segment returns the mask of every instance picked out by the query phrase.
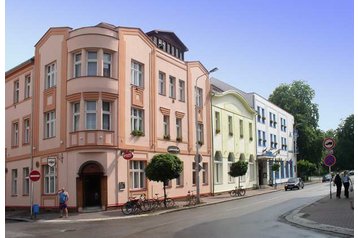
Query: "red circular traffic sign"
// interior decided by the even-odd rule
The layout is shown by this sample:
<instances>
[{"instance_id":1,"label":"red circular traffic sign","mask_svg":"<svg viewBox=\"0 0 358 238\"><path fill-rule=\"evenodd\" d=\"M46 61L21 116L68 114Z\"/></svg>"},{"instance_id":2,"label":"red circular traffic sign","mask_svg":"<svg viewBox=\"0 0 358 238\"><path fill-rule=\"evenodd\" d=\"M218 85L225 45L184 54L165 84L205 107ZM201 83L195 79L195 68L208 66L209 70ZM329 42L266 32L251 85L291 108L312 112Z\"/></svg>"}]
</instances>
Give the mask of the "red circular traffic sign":
<instances>
[{"instance_id":1,"label":"red circular traffic sign","mask_svg":"<svg viewBox=\"0 0 358 238\"><path fill-rule=\"evenodd\" d=\"M32 170L29 175L30 180L36 182L34 181L38 181L39 180L41 176L39 171L35 170Z\"/></svg>"},{"instance_id":2,"label":"red circular traffic sign","mask_svg":"<svg viewBox=\"0 0 358 238\"><path fill-rule=\"evenodd\" d=\"M327 155L324 159L324 164L327 166L333 166L336 162L336 157L334 155L330 154L331 155Z\"/></svg>"},{"instance_id":3,"label":"red circular traffic sign","mask_svg":"<svg viewBox=\"0 0 358 238\"><path fill-rule=\"evenodd\" d=\"M122 156L123 156L124 159L129 160L133 158L133 153L130 151L124 151Z\"/></svg>"},{"instance_id":4,"label":"red circular traffic sign","mask_svg":"<svg viewBox=\"0 0 358 238\"><path fill-rule=\"evenodd\" d=\"M328 150L332 150L335 146L336 144L334 139L332 138L325 138L323 142L323 147L327 149Z\"/></svg>"}]
</instances>

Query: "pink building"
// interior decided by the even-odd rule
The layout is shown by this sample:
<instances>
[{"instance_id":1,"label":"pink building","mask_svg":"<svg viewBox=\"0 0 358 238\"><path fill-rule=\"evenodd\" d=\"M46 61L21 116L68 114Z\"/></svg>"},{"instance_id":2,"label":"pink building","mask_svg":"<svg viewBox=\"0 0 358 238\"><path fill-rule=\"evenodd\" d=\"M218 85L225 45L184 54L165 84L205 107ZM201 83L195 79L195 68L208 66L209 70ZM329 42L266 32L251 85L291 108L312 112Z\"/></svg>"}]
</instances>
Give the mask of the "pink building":
<instances>
[{"instance_id":1,"label":"pink building","mask_svg":"<svg viewBox=\"0 0 358 238\"><path fill-rule=\"evenodd\" d=\"M176 146L180 148L178 156L184 163L184 171L179 178L171 181L168 187L168 195L173 198L184 197L188 190L195 190L195 178L194 161L196 137L195 132L195 102L199 104L200 109L198 114L200 141L200 152L203 156L203 169L200 173L201 194L211 193L210 168L211 143L210 98L210 86L207 69L198 61L192 62L184 61L184 54L188 49L173 32L161 31L144 32L138 28L117 27L103 22L95 26L73 29L66 27L50 28L35 46L35 57L6 72L6 207L28 207L31 203L30 199L31 187L34 186L34 202L43 207L57 207L58 203L57 190L64 186L70 195L69 206L80 211L88 207L96 206L105 209L123 204L130 196L146 193L147 197L154 197L156 192L163 196L162 184L147 180L144 171L147 164L155 154L167 152L168 146ZM32 183L29 179L30 170L38 170L41 174L41 180ZM133 151L134 157L130 160L124 160L122 152L127 150ZM195 99L195 82L198 77L198 95Z\"/></svg>"}]
</instances>

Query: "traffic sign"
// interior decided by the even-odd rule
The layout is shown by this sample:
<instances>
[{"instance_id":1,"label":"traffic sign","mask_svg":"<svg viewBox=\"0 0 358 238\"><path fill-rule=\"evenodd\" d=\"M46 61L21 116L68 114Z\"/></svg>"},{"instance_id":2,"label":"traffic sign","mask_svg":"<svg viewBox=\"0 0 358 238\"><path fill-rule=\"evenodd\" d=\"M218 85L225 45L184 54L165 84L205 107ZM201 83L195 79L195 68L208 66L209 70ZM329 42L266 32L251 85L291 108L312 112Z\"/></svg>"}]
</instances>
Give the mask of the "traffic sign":
<instances>
[{"instance_id":1,"label":"traffic sign","mask_svg":"<svg viewBox=\"0 0 358 238\"><path fill-rule=\"evenodd\" d=\"M38 181L39 180L41 176L39 171L35 170L32 170L29 175L29 179L34 182Z\"/></svg>"},{"instance_id":2,"label":"traffic sign","mask_svg":"<svg viewBox=\"0 0 358 238\"><path fill-rule=\"evenodd\" d=\"M332 138L327 137L329 138L325 138L323 142L323 147L328 150L332 150L335 146L336 144L334 139Z\"/></svg>"},{"instance_id":3,"label":"traffic sign","mask_svg":"<svg viewBox=\"0 0 358 238\"><path fill-rule=\"evenodd\" d=\"M328 155L324 158L324 161L323 161L325 165L331 167L329 166L333 166L336 162L336 157L334 155L330 154Z\"/></svg>"},{"instance_id":4,"label":"traffic sign","mask_svg":"<svg viewBox=\"0 0 358 238\"><path fill-rule=\"evenodd\" d=\"M202 155L200 154L198 154L194 156L194 161L195 163L198 159L198 163L201 163L203 158L202 159Z\"/></svg>"},{"instance_id":5,"label":"traffic sign","mask_svg":"<svg viewBox=\"0 0 358 238\"><path fill-rule=\"evenodd\" d=\"M49 167L54 167L56 164L56 158L54 157L49 157L48 156L47 161Z\"/></svg>"}]
</instances>

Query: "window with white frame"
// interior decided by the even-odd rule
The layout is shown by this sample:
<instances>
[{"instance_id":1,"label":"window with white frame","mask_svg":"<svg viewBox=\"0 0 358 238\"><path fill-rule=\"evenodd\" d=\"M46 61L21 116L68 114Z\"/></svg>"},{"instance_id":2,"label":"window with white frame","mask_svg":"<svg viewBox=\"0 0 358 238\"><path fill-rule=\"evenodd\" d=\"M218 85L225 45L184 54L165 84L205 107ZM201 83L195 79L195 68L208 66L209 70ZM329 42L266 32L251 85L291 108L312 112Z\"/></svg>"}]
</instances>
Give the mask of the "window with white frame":
<instances>
[{"instance_id":1,"label":"window with white frame","mask_svg":"<svg viewBox=\"0 0 358 238\"><path fill-rule=\"evenodd\" d=\"M170 139L168 138L170 135L170 128L169 130L170 126L169 128L170 119L169 116L165 115L163 117L163 124L164 138L166 139Z\"/></svg>"},{"instance_id":2,"label":"window with white frame","mask_svg":"<svg viewBox=\"0 0 358 238\"><path fill-rule=\"evenodd\" d=\"M16 80L14 83L14 103L18 103L19 101L19 80Z\"/></svg>"},{"instance_id":3,"label":"window with white frame","mask_svg":"<svg viewBox=\"0 0 358 238\"><path fill-rule=\"evenodd\" d=\"M271 144L270 142L271 149L272 148L276 149L277 147L276 135L272 134L270 134L270 140Z\"/></svg>"},{"instance_id":4,"label":"window with white frame","mask_svg":"<svg viewBox=\"0 0 358 238\"><path fill-rule=\"evenodd\" d=\"M263 141L262 145L265 146L266 146L266 134L263 130L262 132L262 140L263 138L262 142Z\"/></svg>"},{"instance_id":5,"label":"window with white frame","mask_svg":"<svg viewBox=\"0 0 358 238\"><path fill-rule=\"evenodd\" d=\"M266 119L265 115L265 111L264 108L261 108L261 118L262 118L261 122L264 123L265 123L265 119Z\"/></svg>"},{"instance_id":6,"label":"window with white frame","mask_svg":"<svg viewBox=\"0 0 358 238\"><path fill-rule=\"evenodd\" d=\"M73 124L72 127L72 131L77 131L79 130L80 116L80 102L76 102L72 104L72 120Z\"/></svg>"},{"instance_id":7,"label":"window with white frame","mask_svg":"<svg viewBox=\"0 0 358 238\"><path fill-rule=\"evenodd\" d=\"M208 178L209 170L208 163L203 162L202 175L202 184L207 185L208 183Z\"/></svg>"},{"instance_id":8,"label":"window with white frame","mask_svg":"<svg viewBox=\"0 0 358 238\"><path fill-rule=\"evenodd\" d=\"M253 126L251 122L249 124L249 140L252 141L253 139Z\"/></svg>"},{"instance_id":9,"label":"window with white frame","mask_svg":"<svg viewBox=\"0 0 358 238\"><path fill-rule=\"evenodd\" d=\"M180 118L176 118L176 129L177 141L182 141L182 119Z\"/></svg>"},{"instance_id":10,"label":"window with white frame","mask_svg":"<svg viewBox=\"0 0 358 238\"><path fill-rule=\"evenodd\" d=\"M29 195L29 169L30 168L27 167L23 168L23 195Z\"/></svg>"},{"instance_id":11,"label":"window with white frame","mask_svg":"<svg viewBox=\"0 0 358 238\"><path fill-rule=\"evenodd\" d=\"M183 102L185 101L185 82L183 80L179 80L179 100Z\"/></svg>"},{"instance_id":12,"label":"window with white frame","mask_svg":"<svg viewBox=\"0 0 358 238\"><path fill-rule=\"evenodd\" d=\"M97 76L97 52L95 51L88 51L87 54L87 76Z\"/></svg>"},{"instance_id":13,"label":"window with white frame","mask_svg":"<svg viewBox=\"0 0 358 238\"><path fill-rule=\"evenodd\" d=\"M163 72L159 72L158 79L158 92L159 94L164 95L166 94L165 89L165 74Z\"/></svg>"},{"instance_id":14,"label":"window with white frame","mask_svg":"<svg viewBox=\"0 0 358 238\"><path fill-rule=\"evenodd\" d=\"M52 63L46 66L46 74L45 89L47 89L56 86L56 63Z\"/></svg>"},{"instance_id":15,"label":"window with white frame","mask_svg":"<svg viewBox=\"0 0 358 238\"><path fill-rule=\"evenodd\" d=\"M130 189L142 189L146 188L145 166L145 161L130 161Z\"/></svg>"},{"instance_id":16,"label":"window with white frame","mask_svg":"<svg viewBox=\"0 0 358 238\"><path fill-rule=\"evenodd\" d=\"M216 110L215 115L215 131L216 133L220 133L220 112L217 112Z\"/></svg>"},{"instance_id":17,"label":"window with white frame","mask_svg":"<svg viewBox=\"0 0 358 238\"><path fill-rule=\"evenodd\" d=\"M249 164L249 181L254 181L255 176L254 163L253 155L250 155Z\"/></svg>"},{"instance_id":18,"label":"window with white frame","mask_svg":"<svg viewBox=\"0 0 358 238\"><path fill-rule=\"evenodd\" d=\"M132 59L131 66L131 84L140 87L144 87L143 76L143 68L144 68L143 64L140 63L133 60Z\"/></svg>"},{"instance_id":19,"label":"window with white frame","mask_svg":"<svg viewBox=\"0 0 358 238\"><path fill-rule=\"evenodd\" d=\"M86 108L85 106L86 112L85 110L86 116L86 129L89 130L94 130L98 127L96 127L97 123L96 124L97 110L97 101L87 101L85 102Z\"/></svg>"},{"instance_id":20,"label":"window with white frame","mask_svg":"<svg viewBox=\"0 0 358 238\"><path fill-rule=\"evenodd\" d=\"M134 131L139 131L144 132L144 127L143 123L144 119L144 111L142 109L132 108L131 111L131 130Z\"/></svg>"},{"instance_id":21,"label":"window with white frame","mask_svg":"<svg viewBox=\"0 0 358 238\"><path fill-rule=\"evenodd\" d=\"M109 102L103 101L102 104L102 129L105 130L111 130L111 103Z\"/></svg>"},{"instance_id":22,"label":"window with white frame","mask_svg":"<svg viewBox=\"0 0 358 238\"><path fill-rule=\"evenodd\" d=\"M281 131L286 132L286 119L282 118L281 119Z\"/></svg>"},{"instance_id":23,"label":"window with white frame","mask_svg":"<svg viewBox=\"0 0 358 238\"><path fill-rule=\"evenodd\" d=\"M281 137L281 149L285 151L287 151L287 139L285 137Z\"/></svg>"},{"instance_id":24,"label":"window with white frame","mask_svg":"<svg viewBox=\"0 0 358 238\"><path fill-rule=\"evenodd\" d=\"M12 181L11 186L11 194L14 196L16 196L18 192L17 189L18 176L17 169L12 169L12 174L11 172L12 176L11 181Z\"/></svg>"},{"instance_id":25,"label":"window with white frame","mask_svg":"<svg viewBox=\"0 0 358 238\"><path fill-rule=\"evenodd\" d=\"M25 118L23 123L24 127L23 143L24 144L29 144L30 140L30 120L29 118Z\"/></svg>"},{"instance_id":26,"label":"window with white frame","mask_svg":"<svg viewBox=\"0 0 358 238\"><path fill-rule=\"evenodd\" d=\"M232 136L233 134L233 123L232 116L228 116L228 126L229 136Z\"/></svg>"},{"instance_id":27,"label":"window with white frame","mask_svg":"<svg viewBox=\"0 0 358 238\"><path fill-rule=\"evenodd\" d=\"M240 119L239 122L240 134L240 138L243 138L244 136L244 131L243 120Z\"/></svg>"},{"instance_id":28,"label":"window with white frame","mask_svg":"<svg viewBox=\"0 0 358 238\"><path fill-rule=\"evenodd\" d=\"M258 146L262 146L262 133L261 132L263 131L259 130L258 131Z\"/></svg>"},{"instance_id":29,"label":"window with white frame","mask_svg":"<svg viewBox=\"0 0 358 238\"><path fill-rule=\"evenodd\" d=\"M12 127L12 145L13 147L17 147L19 144L19 123L17 122L13 122Z\"/></svg>"},{"instance_id":30,"label":"window with white frame","mask_svg":"<svg viewBox=\"0 0 358 238\"><path fill-rule=\"evenodd\" d=\"M198 134L197 132L198 138L198 143L202 145L204 142L204 128L202 123L198 123Z\"/></svg>"},{"instance_id":31,"label":"window with white frame","mask_svg":"<svg viewBox=\"0 0 358 238\"><path fill-rule=\"evenodd\" d=\"M112 59L112 55L109 53L104 53L103 56L103 76L106 77L111 77L111 71Z\"/></svg>"},{"instance_id":32,"label":"window with white frame","mask_svg":"<svg viewBox=\"0 0 358 238\"><path fill-rule=\"evenodd\" d=\"M48 138L55 137L56 133L56 116L55 111L52 111L45 113L45 138Z\"/></svg>"},{"instance_id":33,"label":"window with white frame","mask_svg":"<svg viewBox=\"0 0 358 238\"><path fill-rule=\"evenodd\" d=\"M73 57L74 65L73 69L74 71L74 77L80 77L81 75L81 55L82 57L81 53L76 53L76 55L75 53Z\"/></svg>"},{"instance_id":34,"label":"window with white frame","mask_svg":"<svg viewBox=\"0 0 358 238\"><path fill-rule=\"evenodd\" d=\"M176 78L171 76L169 76L169 97L175 99L176 97Z\"/></svg>"},{"instance_id":35,"label":"window with white frame","mask_svg":"<svg viewBox=\"0 0 358 238\"><path fill-rule=\"evenodd\" d=\"M214 161L214 184L222 184L223 180L223 167L222 156L220 152L218 150L215 154Z\"/></svg>"},{"instance_id":36,"label":"window with white frame","mask_svg":"<svg viewBox=\"0 0 358 238\"><path fill-rule=\"evenodd\" d=\"M227 168L229 172L230 170L232 165L235 161L234 154L231 152L230 152L228 157ZM234 177L233 177L229 175L228 176L228 183L233 183L235 182Z\"/></svg>"},{"instance_id":37,"label":"window with white frame","mask_svg":"<svg viewBox=\"0 0 358 238\"><path fill-rule=\"evenodd\" d=\"M176 178L176 186L179 187L183 186L184 184L184 172L182 171L179 176L180 177Z\"/></svg>"},{"instance_id":38,"label":"window with white frame","mask_svg":"<svg viewBox=\"0 0 358 238\"><path fill-rule=\"evenodd\" d=\"M261 117L262 119L261 112L261 107L257 106L257 121L260 122L261 122Z\"/></svg>"},{"instance_id":39,"label":"window with white frame","mask_svg":"<svg viewBox=\"0 0 358 238\"><path fill-rule=\"evenodd\" d=\"M30 75L26 75L25 78L25 88L24 93L25 91L24 97L25 99L30 97L31 95L31 77Z\"/></svg>"},{"instance_id":40,"label":"window with white frame","mask_svg":"<svg viewBox=\"0 0 358 238\"><path fill-rule=\"evenodd\" d=\"M57 192L56 185L57 176L56 175L56 168L55 166L51 167L47 165L45 165L43 169L44 169L44 194L53 194Z\"/></svg>"},{"instance_id":41,"label":"window with white frame","mask_svg":"<svg viewBox=\"0 0 358 238\"><path fill-rule=\"evenodd\" d=\"M199 107L203 107L203 90L201 88L197 87L196 90L196 106Z\"/></svg>"}]
</instances>

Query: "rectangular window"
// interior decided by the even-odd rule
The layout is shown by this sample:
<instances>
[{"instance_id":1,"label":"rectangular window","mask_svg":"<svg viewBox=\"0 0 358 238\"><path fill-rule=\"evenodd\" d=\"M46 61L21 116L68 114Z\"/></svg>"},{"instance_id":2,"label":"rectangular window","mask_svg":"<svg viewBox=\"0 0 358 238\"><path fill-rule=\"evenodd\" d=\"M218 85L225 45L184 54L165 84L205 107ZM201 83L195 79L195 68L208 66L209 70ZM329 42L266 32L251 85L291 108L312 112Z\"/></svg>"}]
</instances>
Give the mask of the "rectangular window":
<instances>
[{"instance_id":1,"label":"rectangular window","mask_svg":"<svg viewBox=\"0 0 358 238\"><path fill-rule=\"evenodd\" d=\"M140 87L144 87L143 76L143 65L135 61L132 61L131 64L131 81L132 85L134 85Z\"/></svg>"},{"instance_id":2,"label":"rectangular window","mask_svg":"<svg viewBox=\"0 0 358 238\"><path fill-rule=\"evenodd\" d=\"M88 51L87 54L87 76L97 76L97 52L95 51Z\"/></svg>"},{"instance_id":3,"label":"rectangular window","mask_svg":"<svg viewBox=\"0 0 358 238\"><path fill-rule=\"evenodd\" d=\"M25 93L24 97L25 99L30 97L31 95L31 77L32 76L28 75L26 76L25 77Z\"/></svg>"},{"instance_id":4,"label":"rectangular window","mask_svg":"<svg viewBox=\"0 0 358 238\"><path fill-rule=\"evenodd\" d=\"M51 167L47 165L45 165L44 168L44 194L53 194L57 192L56 187L56 182L57 178L56 173L56 168L55 166Z\"/></svg>"},{"instance_id":5,"label":"rectangular window","mask_svg":"<svg viewBox=\"0 0 358 238\"><path fill-rule=\"evenodd\" d=\"M30 120L29 118L25 118L23 123L24 127L23 144L29 144L30 140Z\"/></svg>"},{"instance_id":6,"label":"rectangular window","mask_svg":"<svg viewBox=\"0 0 358 238\"><path fill-rule=\"evenodd\" d=\"M19 124L18 122L14 122L12 125L12 145L13 147L17 147L19 144Z\"/></svg>"},{"instance_id":7,"label":"rectangular window","mask_svg":"<svg viewBox=\"0 0 358 238\"><path fill-rule=\"evenodd\" d=\"M112 55L108 53L104 53L103 56L103 76L106 77L111 77L111 69L112 59Z\"/></svg>"},{"instance_id":8,"label":"rectangular window","mask_svg":"<svg viewBox=\"0 0 358 238\"><path fill-rule=\"evenodd\" d=\"M215 112L215 131L216 133L220 133L220 112Z\"/></svg>"},{"instance_id":9,"label":"rectangular window","mask_svg":"<svg viewBox=\"0 0 358 238\"><path fill-rule=\"evenodd\" d=\"M233 129L232 116L228 116L228 125L229 135L232 136L233 134Z\"/></svg>"},{"instance_id":10,"label":"rectangular window","mask_svg":"<svg viewBox=\"0 0 358 238\"><path fill-rule=\"evenodd\" d=\"M166 94L165 87L165 74L161 72L159 72L158 79L158 92L159 94L164 95Z\"/></svg>"},{"instance_id":11,"label":"rectangular window","mask_svg":"<svg viewBox=\"0 0 358 238\"><path fill-rule=\"evenodd\" d=\"M257 107L257 121L260 122L261 122L261 109L258 105Z\"/></svg>"},{"instance_id":12,"label":"rectangular window","mask_svg":"<svg viewBox=\"0 0 358 238\"><path fill-rule=\"evenodd\" d=\"M17 169L12 169L12 188L11 192L12 190L11 194L15 196L17 195L17 180L18 178Z\"/></svg>"},{"instance_id":13,"label":"rectangular window","mask_svg":"<svg viewBox=\"0 0 358 238\"><path fill-rule=\"evenodd\" d=\"M102 104L102 129L105 130L111 130L111 104L112 103L103 101Z\"/></svg>"},{"instance_id":14,"label":"rectangular window","mask_svg":"<svg viewBox=\"0 0 358 238\"><path fill-rule=\"evenodd\" d=\"M202 145L203 143L204 145L204 137L203 124L199 123L198 124L198 143Z\"/></svg>"},{"instance_id":15,"label":"rectangular window","mask_svg":"<svg viewBox=\"0 0 358 238\"><path fill-rule=\"evenodd\" d=\"M203 90L201 88L197 87L196 90L196 106L201 107L203 107Z\"/></svg>"},{"instance_id":16,"label":"rectangular window","mask_svg":"<svg viewBox=\"0 0 358 238\"><path fill-rule=\"evenodd\" d=\"M176 118L176 126L177 140L178 142L182 141L182 119L180 118Z\"/></svg>"},{"instance_id":17,"label":"rectangular window","mask_svg":"<svg viewBox=\"0 0 358 238\"><path fill-rule=\"evenodd\" d=\"M29 195L29 168L27 167L25 168L23 168L23 195Z\"/></svg>"},{"instance_id":18,"label":"rectangular window","mask_svg":"<svg viewBox=\"0 0 358 238\"><path fill-rule=\"evenodd\" d=\"M80 103L78 102L72 104L72 108L73 118L72 117L73 125L72 129L73 131L77 131L79 130L80 116Z\"/></svg>"},{"instance_id":19,"label":"rectangular window","mask_svg":"<svg viewBox=\"0 0 358 238\"><path fill-rule=\"evenodd\" d=\"M175 99L176 97L176 81L175 77L169 76L169 97Z\"/></svg>"},{"instance_id":20,"label":"rectangular window","mask_svg":"<svg viewBox=\"0 0 358 238\"><path fill-rule=\"evenodd\" d=\"M262 142L263 141L262 145L265 146L266 146L266 135L264 131L262 131L262 140L263 138Z\"/></svg>"},{"instance_id":21,"label":"rectangular window","mask_svg":"<svg viewBox=\"0 0 358 238\"><path fill-rule=\"evenodd\" d=\"M254 174L255 175L254 167L254 163L253 162L249 162L249 179L250 181L254 181L254 176L255 178Z\"/></svg>"},{"instance_id":22,"label":"rectangular window","mask_svg":"<svg viewBox=\"0 0 358 238\"><path fill-rule=\"evenodd\" d=\"M170 129L169 125L170 127L169 122L170 124L169 119L170 121L169 116L165 115L163 117L163 124L164 138L167 139L168 139L168 138L170 135L170 131L169 127Z\"/></svg>"},{"instance_id":23,"label":"rectangular window","mask_svg":"<svg viewBox=\"0 0 358 238\"><path fill-rule=\"evenodd\" d=\"M282 161L281 160L280 164L281 178L284 178L285 177L284 170L284 162Z\"/></svg>"},{"instance_id":24,"label":"rectangular window","mask_svg":"<svg viewBox=\"0 0 358 238\"><path fill-rule=\"evenodd\" d=\"M45 138L48 138L55 137L56 133L56 116L55 111L53 111L45 113Z\"/></svg>"},{"instance_id":25,"label":"rectangular window","mask_svg":"<svg viewBox=\"0 0 358 238\"><path fill-rule=\"evenodd\" d=\"M281 131L286 132L286 120L282 118L281 119Z\"/></svg>"},{"instance_id":26,"label":"rectangular window","mask_svg":"<svg viewBox=\"0 0 358 238\"><path fill-rule=\"evenodd\" d=\"M73 66L74 72L74 77L80 77L81 75L81 53L76 53L78 54L74 54L74 68Z\"/></svg>"},{"instance_id":27,"label":"rectangular window","mask_svg":"<svg viewBox=\"0 0 358 238\"><path fill-rule=\"evenodd\" d=\"M209 184L208 183L208 172L209 170L208 163L204 163L203 161L202 177L202 183L205 185Z\"/></svg>"},{"instance_id":28,"label":"rectangular window","mask_svg":"<svg viewBox=\"0 0 358 238\"><path fill-rule=\"evenodd\" d=\"M196 164L194 161L192 164L192 185L196 185Z\"/></svg>"},{"instance_id":29,"label":"rectangular window","mask_svg":"<svg viewBox=\"0 0 358 238\"><path fill-rule=\"evenodd\" d=\"M185 82L183 80L179 80L179 100L183 102L185 101Z\"/></svg>"},{"instance_id":30,"label":"rectangular window","mask_svg":"<svg viewBox=\"0 0 358 238\"><path fill-rule=\"evenodd\" d=\"M134 131L134 130L144 132L144 127L143 123L144 119L144 111L140 109L134 108L132 108L131 113L131 130Z\"/></svg>"},{"instance_id":31,"label":"rectangular window","mask_svg":"<svg viewBox=\"0 0 358 238\"><path fill-rule=\"evenodd\" d=\"M244 137L244 133L243 120L240 119L239 121L240 133L240 138L243 138Z\"/></svg>"},{"instance_id":32,"label":"rectangular window","mask_svg":"<svg viewBox=\"0 0 358 238\"><path fill-rule=\"evenodd\" d=\"M46 66L46 79L45 84L46 82L45 89L47 89L56 86L56 63L52 63Z\"/></svg>"},{"instance_id":33,"label":"rectangular window","mask_svg":"<svg viewBox=\"0 0 358 238\"><path fill-rule=\"evenodd\" d=\"M262 107L261 110L261 118L262 118L261 122L264 123L265 123L265 119L266 119L265 115L265 111Z\"/></svg>"},{"instance_id":34,"label":"rectangular window","mask_svg":"<svg viewBox=\"0 0 358 238\"><path fill-rule=\"evenodd\" d=\"M262 146L262 139L261 134L262 136L261 131L262 130L258 130L258 146Z\"/></svg>"},{"instance_id":35,"label":"rectangular window","mask_svg":"<svg viewBox=\"0 0 358 238\"><path fill-rule=\"evenodd\" d=\"M252 123L249 123L249 140L251 140L252 142L253 138L253 128Z\"/></svg>"},{"instance_id":36,"label":"rectangular window","mask_svg":"<svg viewBox=\"0 0 358 238\"><path fill-rule=\"evenodd\" d=\"M182 187L184 184L184 174L183 173L185 172L182 171L179 176L180 177L176 178L176 186L178 187Z\"/></svg>"},{"instance_id":37,"label":"rectangular window","mask_svg":"<svg viewBox=\"0 0 358 238\"><path fill-rule=\"evenodd\" d=\"M95 101L86 101L86 129L89 130L95 130L97 128L96 125L96 110L97 102Z\"/></svg>"},{"instance_id":38,"label":"rectangular window","mask_svg":"<svg viewBox=\"0 0 358 238\"><path fill-rule=\"evenodd\" d=\"M145 161L130 161L130 188L133 189L142 189L146 188L145 166Z\"/></svg>"},{"instance_id":39,"label":"rectangular window","mask_svg":"<svg viewBox=\"0 0 358 238\"><path fill-rule=\"evenodd\" d=\"M19 101L19 80L16 80L14 83L14 103L18 103Z\"/></svg>"}]
</instances>

